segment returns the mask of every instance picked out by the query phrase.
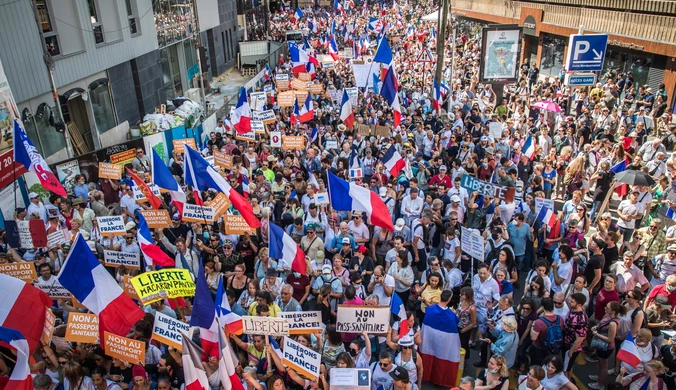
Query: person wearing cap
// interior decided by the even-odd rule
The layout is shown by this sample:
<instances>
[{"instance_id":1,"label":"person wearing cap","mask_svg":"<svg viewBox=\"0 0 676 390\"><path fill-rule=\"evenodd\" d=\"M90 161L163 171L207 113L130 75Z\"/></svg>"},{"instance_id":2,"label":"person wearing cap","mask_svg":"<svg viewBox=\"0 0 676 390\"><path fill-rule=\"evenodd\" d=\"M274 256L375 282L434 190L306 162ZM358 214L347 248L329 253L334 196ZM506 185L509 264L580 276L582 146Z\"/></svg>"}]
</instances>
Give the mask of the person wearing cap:
<instances>
[{"instance_id":1,"label":"person wearing cap","mask_svg":"<svg viewBox=\"0 0 676 390\"><path fill-rule=\"evenodd\" d=\"M669 296L662 295L658 295L653 298L648 297L645 302L651 302L646 306L644 303L644 308L647 327L652 333L654 343L659 347L662 345L664 336L662 332L664 330L668 330L673 327L675 319L673 312L673 303Z\"/></svg>"},{"instance_id":2,"label":"person wearing cap","mask_svg":"<svg viewBox=\"0 0 676 390\"><path fill-rule=\"evenodd\" d=\"M667 298L672 310L676 305L676 273L671 275L667 276L665 284L658 285L652 288L645 301L644 302L644 310L646 310L655 299L659 296L663 296L667 297Z\"/></svg>"},{"instance_id":3,"label":"person wearing cap","mask_svg":"<svg viewBox=\"0 0 676 390\"><path fill-rule=\"evenodd\" d=\"M348 222L342 221L339 226L339 233L334 236L330 251L334 253L339 253L342 249L345 244L349 245L350 252L356 248L356 242L353 236L349 233Z\"/></svg>"},{"instance_id":4,"label":"person wearing cap","mask_svg":"<svg viewBox=\"0 0 676 390\"><path fill-rule=\"evenodd\" d=\"M387 187L383 186L382 185L379 189L379 196L388 209L389 212L393 219L394 219L394 210L396 202L396 200L392 197L388 195Z\"/></svg>"},{"instance_id":5,"label":"person wearing cap","mask_svg":"<svg viewBox=\"0 0 676 390\"><path fill-rule=\"evenodd\" d=\"M141 208L136 201L133 190L127 183L121 186L123 195L120 200L120 206L122 214L126 215L130 218L135 218L135 212Z\"/></svg>"},{"instance_id":6,"label":"person wearing cap","mask_svg":"<svg viewBox=\"0 0 676 390\"><path fill-rule=\"evenodd\" d=\"M323 286L330 286L331 290L329 297L332 310L337 310L338 301L343 298L343 293L344 289L340 278L334 277L332 275L333 267L329 264L324 264L321 268L321 273L319 277L315 278L311 288L312 294L315 298L320 296L320 291Z\"/></svg>"},{"instance_id":7,"label":"person wearing cap","mask_svg":"<svg viewBox=\"0 0 676 390\"><path fill-rule=\"evenodd\" d=\"M308 212L303 214L303 221L307 230L308 225L315 224L317 225L315 230L318 237L324 240L325 235L325 231L324 226L328 225L327 214L321 211L320 212L320 207L316 204L310 204L308 207Z\"/></svg>"},{"instance_id":8,"label":"person wearing cap","mask_svg":"<svg viewBox=\"0 0 676 390\"><path fill-rule=\"evenodd\" d=\"M348 268L349 272L356 272L360 275L362 279L364 284L368 285L370 282L371 276L375 267L375 263L371 257L366 255L368 250L364 245L360 245L357 250L349 261Z\"/></svg>"},{"instance_id":9,"label":"person wearing cap","mask_svg":"<svg viewBox=\"0 0 676 390\"><path fill-rule=\"evenodd\" d=\"M397 367L397 369L403 369L412 383L422 389L423 366L422 359L417 353L415 344L414 337L412 332L398 339L395 343L392 338L393 331L387 334L387 345L391 350L395 351L394 363Z\"/></svg>"},{"instance_id":10,"label":"person wearing cap","mask_svg":"<svg viewBox=\"0 0 676 390\"><path fill-rule=\"evenodd\" d=\"M83 222L82 229L89 232L93 226L93 221L96 216L93 210L87 207L87 201L80 197L76 197L72 202L73 210L72 214L73 218L80 218Z\"/></svg>"},{"instance_id":11,"label":"person wearing cap","mask_svg":"<svg viewBox=\"0 0 676 390\"><path fill-rule=\"evenodd\" d=\"M311 222L310 224L306 225L305 230L306 234L301 238L300 242L300 246L303 251L308 258L314 259L317 253L324 250L324 243L322 239L318 237L317 232L320 227L317 223Z\"/></svg>"},{"instance_id":12,"label":"person wearing cap","mask_svg":"<svg viewBox=\"0 0 676 390\"><path fill-rule=\"evenodd\" d=\"M389 374L392 379L392 390L418 390L422 385L421 381L418 381L418 384L414 383L410 380L410 376L407 370L404 367L398 366L393 370Z\"/></svg>"},{"instance_id":13,"label":"person wearing cap","mask_svg":"<svg viewBox=\"0 0 676 390\"><path fill-rule=\"evenodd\" d=\"M439 172L438 174L433 176L430 181L429 184L431 186L437 186L441 184L445 184L446 188L451 188L452 184L451 178L447 174L447 168L444 164L439 167Z\"/></svg>"},{"instance_id":14,"label":"person wearing cap","mask_svg":"<svg viewBox=\"0 0 676 390\"><path fill-rule=\"evenodd\" d=\"M48 221L46 209L45 205L42 203L37 193L31 192L29 195L29 200L30 202L27 208L27 213L29 219L31 215L36 215L46 223Z\"/></svg>"},{"instance_id":15,"label":"person wearing cap","mask_svg":"<svg viewBox=\"0 0 676 390\"><path fill-rule=\"evenodd\" d=\"M361 211L352 211L352 220L348 222L348 229L350 233L354 238L357 244L364 245L368 243L370 239L370 234L369 229L365 222L363 221L364 217L364 213Z\"/></svg>"},{"instance_id":16,"label":"person wearing cap","mask_svg":"<svg viewBox=\"0 0 676 390\"><path fill-rule=\"evenodd\" d=\"M636 225L637 221L643 218L644 208L638 201L640 192L635 186L631 192L629 198L624 200L618 205L617 212L619 218L617 224L619 228L620 232L623 236L624 241L630 241Z\"/></svg>"}]
</instances>

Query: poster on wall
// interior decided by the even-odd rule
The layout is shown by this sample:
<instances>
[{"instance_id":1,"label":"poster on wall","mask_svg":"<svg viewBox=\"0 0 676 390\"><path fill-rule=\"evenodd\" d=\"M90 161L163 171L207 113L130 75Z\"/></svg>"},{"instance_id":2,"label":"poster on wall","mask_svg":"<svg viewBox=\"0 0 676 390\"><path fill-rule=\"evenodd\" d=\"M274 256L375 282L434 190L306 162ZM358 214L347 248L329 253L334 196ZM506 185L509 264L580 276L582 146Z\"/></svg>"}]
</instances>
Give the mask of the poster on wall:
<instances>
[{"instance_id":1,"label":"poster on wall","mask_svg":"<svg viewBox=\"0 0 676 390\"><path fill-rule=\"evenodd\" d=\"M496 81L505 82L516 81L518 74L518 60L520 52L521 33L522 29L515 25L494 25L483 29L482 42L482 48L480 76L480 81L485 82L491 82Z\"/></svg>"},{"instance_id":2,"label":"poster on wall","mask_svg":"<svg viewBox=\"0 0 676 390\"><path fill-rule=\"evenodd\" d=\"M13 146L13 120L19 117L19 112L11 92L9 84L2 65L0 63L0 153L12 148Z\"/></svg>"},{"instance_id":3,"label":"poster on wall","mask_svg":"<svg viewBox=\"0 0 676 390\"><path fill-rule=\"evenodd\" d=\"M75 176L80 174L80 168L77 160L73 160L56 165L56 172L59 180L63 186L66 191L71 195L76 184Z\"/></svg>"}]
</instances>

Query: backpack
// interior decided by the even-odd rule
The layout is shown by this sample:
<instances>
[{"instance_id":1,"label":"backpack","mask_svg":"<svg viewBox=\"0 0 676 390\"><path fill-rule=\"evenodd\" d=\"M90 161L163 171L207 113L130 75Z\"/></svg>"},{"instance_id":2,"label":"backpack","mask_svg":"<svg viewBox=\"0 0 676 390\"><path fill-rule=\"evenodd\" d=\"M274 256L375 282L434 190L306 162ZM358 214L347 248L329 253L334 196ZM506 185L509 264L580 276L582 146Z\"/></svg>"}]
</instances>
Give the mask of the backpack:
<instances>
[{"instance_id":1,"label":"backpack","mask_svg":"<svg viewBox=\"0 0 676 390\"><path fill-rule=\"evenodd\" d=\"M560 353L563 341L562 329L560 323L560 318L557 314L555 322L551 322L543 316L541 319L547 326L543 342L546 350L550 355L555 355Z\"/></svg>"}]
</instances>

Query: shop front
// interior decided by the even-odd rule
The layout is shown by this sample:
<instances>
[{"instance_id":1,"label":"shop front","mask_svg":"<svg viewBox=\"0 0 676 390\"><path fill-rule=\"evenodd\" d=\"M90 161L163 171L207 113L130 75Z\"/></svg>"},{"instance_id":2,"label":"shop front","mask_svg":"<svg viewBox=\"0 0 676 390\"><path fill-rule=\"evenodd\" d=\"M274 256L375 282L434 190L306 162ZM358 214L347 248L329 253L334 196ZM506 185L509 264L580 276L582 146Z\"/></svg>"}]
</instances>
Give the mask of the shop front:
<instances>
[{"instance_id":1,"label":"shop front","mask_svg":"<svg viewBox=\"0 0 676 390\"><path fill-rule=\"evenodd\" d=\"M521 63L534 64L538 64L538 51L541 22L542 21L543 11L540 9L521 7L520 25L523 30L522 38L523 36Z\"/></svg>"}]
</instances>

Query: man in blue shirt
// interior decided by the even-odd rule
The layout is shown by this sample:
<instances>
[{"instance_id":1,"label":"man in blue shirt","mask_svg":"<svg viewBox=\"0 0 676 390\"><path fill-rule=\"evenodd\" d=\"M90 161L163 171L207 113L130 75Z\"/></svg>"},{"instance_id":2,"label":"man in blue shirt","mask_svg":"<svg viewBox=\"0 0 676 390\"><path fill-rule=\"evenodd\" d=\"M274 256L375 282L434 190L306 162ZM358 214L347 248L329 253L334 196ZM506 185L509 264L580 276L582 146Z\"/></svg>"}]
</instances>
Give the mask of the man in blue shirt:
<instances>
[{"instance_id":1,"label":"man in blue shirt","mask_svg":"<svg viewBox=\"0 0 676 390\"><path fill-rule=\"evenodd\" d=\"M514 250L515 259L520 270L524 272L530 270L530 265L524 263L527 241L532 239L532 233L533 229L528 225L524 223L525 217L523 213L516 213L512 222L506 227L509 235L509 240Z\"/></svg>"}]
</instances>

